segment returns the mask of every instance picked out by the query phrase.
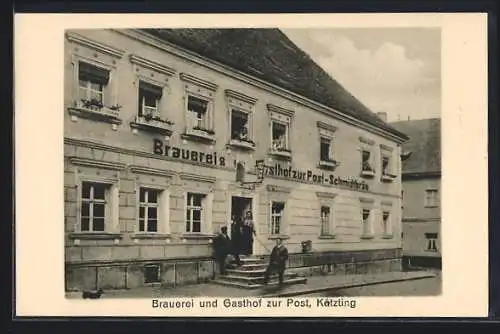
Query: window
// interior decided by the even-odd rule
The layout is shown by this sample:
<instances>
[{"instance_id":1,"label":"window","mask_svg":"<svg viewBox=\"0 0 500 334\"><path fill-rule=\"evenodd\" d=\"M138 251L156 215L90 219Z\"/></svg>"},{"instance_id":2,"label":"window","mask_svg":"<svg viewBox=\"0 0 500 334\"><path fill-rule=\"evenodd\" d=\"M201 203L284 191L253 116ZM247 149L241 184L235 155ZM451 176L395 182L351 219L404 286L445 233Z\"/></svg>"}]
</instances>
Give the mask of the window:
<instances>
[{"instance_id":1,"label":"window","mask_svg":"<svg viewBox=\"0 0 500 334\"><path fill-rule=\"evenodd\" d=\"M323 137L321 137L320 144L320 160L323 161L327 161L327 162L332 160L331 151L331 139Z\"/></svg>"},{"instance_id":2,"label":"window","mask_svg":"<svg viewBox=\"0 0 500 334\"><path fill-rule=\"evenodd\" d=\"M206 196L203 194L192 193L188 193L187 196L186 221L186 232L191 233L200 233L204 216L203 204Z\"/></svg>"},{"instance_id":3,"label":"window","mask_svg":"<svg viewBox=\"0 0 500 334\"><path fill-rule=\"evenodd\" d=\"M386 236L391 235L390 217L390 213L388 211L384 211L382 214L383 226L383 234Z\"/></svg>"},{"instance_id":4,"label":"window","mask_svg":"<svg viewBox=\"0 0 500 334\"><path fill-rule=\"evenodd\" d=\"M426 243L426 251L432 252L436 252L438 251L437 246L437 242L438 234L436 233L425 233Z\"/></svg>"},{"instance_id":5,"label":"window","mask_svg":"<svg viewBox=\"0 0 500 334\"><path fill-rule=\"evenodd\" d=\"M210 129L211 127L208 121L209 101L204 99L189 95L187 105L187 111L191 120L191 125L192 129L205 131Z\"/></svg>"},{"instance_id":6,"label":"window","mask_svg":"<svg viewBox=\"0 0 500 334\"><path fill-rule=\"evenodd\" d=\"M425 206L428 207L437 207L438 205L439 198L438 197L438 190L436 189L428 189L426 190L425 199Z\"/></svg>"},{"instance_id":7,"label":"window","mask_svg":"<svg viewBox=\"0 0 500 334\"><path fill-rule=\"evenodd\" d=\"M157 283L161 281L160 274L160 266L158 265L148 265L144 266L144 280L146 284L153 283Z\"/></svg>"},{"instance_id":8,"label":"window","mask_svg":"<svg viewBox=\"0 0 500 334\"><path fill-rule=\"evenodd\" d=\"M323 236L327 236L332 234L331 228L330 217L330 207L326 206L321 206L321 235Z\"/></svg>"},{"instance_id":9,"label":"window","mask_svg":"<svg viewBox=\"0 0 500 334\"><path fill-rule=\"evenodd\" d=\"M367 236L371 235L370 212L371 213L369 209L363 209L362 212L362 225L363 223L362 230L362 234L365 236Z\"/></svg>"},{"instance_id":10,"label":"window","mask_svg":"<svg viewBox=\"0 0 500 334\"><path fill-rule=\"evenodd\" d=\"M367 150L363 150L362 153L362 171L367 172L372 172L374 171L371 165L371 152Z\"/></svg>"},{"instance_id":11,"label":"window","mask_svg":"<svg viewBox=\"0 0 500 334\"><path fill-rule=\"evenodd\" d=\"M231 109L231 139L245 141L250 141L249 128L249 113L235 109Z\"/></svg>"},{"instance_id":12,"label":"window","mask_svg":"<svg viewBox=\"0 0 500 334\"><path fill-rule=\"evenodd\" d=\"M385 156L383 156L382 159L382 175L390 175L390 171L389 164L390 160L389 157Z\"/></svg>"},{"instance_id":13,"label":"window","mask_svg":"<svg viewBox=\"0 0 500 334\"><path fill-rule=\"evenodd\" d=\"M285 207L285 203L283 202L274 202L274 200L271 204L271 221L270 230L271 228L270 234L273 235L279 235L281 230L281 227L283 223L283 215Z\"/></svg>"},{"instance_id":14,"label":"window","mask_svg":"<svg viewBox=\"0 0 500 334\"><path fill-rule=\"evenodd\" d=\"M79 91L79 98L87 108L91 106L102 108L105 102L105 89L109 81L109 71L87 63L80 61L78 67Z\"/></svg>"},{"instance_id":15,"label":"window","mask_svg":"<svg viewBox=\"0 0 500 334\"><path fill-rule=\"evenodd\" d=\"M288 124L280 122L274 121L273 119L272 124L272 149L276 151L288 151Z\"/></svg>"},{"instance_id":16,"label":"window","mask_svg":"<svg viewBox=\"0 0 500 334\"><path fill-rule=\"evenodd\" d=\"M81 221L80 230L83 232L105 232L105 225L107 210L107 201L109 185L104 183L84 182L82 183L81 204Z\"/></svg>"},{"instance_id":17,"label":"window","mask_svg":"<svg viewBox=\"0 0 500 334\"><path fill-rule=\"evenodd\" d=\"M159 106L162 96L162 88L152 84L143 81L139 81L139 109L138 114L143 117L160 118L160 110Z\"/></svg>"},{"instance_id":18,"label":"window","mask_svg":"<svg viewBox=\"0 0 500 334\"><path fill-rule=\"evenodd\" d=\"M139 232L158 232L159 200L161 191L155 189L141 188L139 190Z\"/></svg>"}]
</instances>

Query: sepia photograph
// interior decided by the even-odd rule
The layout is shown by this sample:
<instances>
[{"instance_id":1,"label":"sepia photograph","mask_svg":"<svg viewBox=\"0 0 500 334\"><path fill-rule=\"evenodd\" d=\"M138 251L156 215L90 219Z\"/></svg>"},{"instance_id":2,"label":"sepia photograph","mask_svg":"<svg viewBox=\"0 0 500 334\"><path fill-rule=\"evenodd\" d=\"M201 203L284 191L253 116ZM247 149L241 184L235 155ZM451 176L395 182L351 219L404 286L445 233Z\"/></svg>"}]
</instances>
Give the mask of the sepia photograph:
<instances>
[{"instance_id":1,"label":"sepia photograph","mask_svg":"<svg viewBox=\"0 0 500 334\"><path fill-rule=\"evenodd\" d=\"M20 315L190 317L314 317L477 316L487 314L488 235L486 14L379 14L246 15L232 14L107 14L21 15L16 18L16 298L14 307ZM464 295L464 281L474 293ZM33 57L43 50L45 57Z\"/></svg>"},{"instance_id":2,"label":"sepia photograph","mask_svg":"<svg viewBox=\"0 0 500 334\"><path fill-rule=\"evenodd\" d=\"M99 29L65 31L64 106L65 289L69 298L143 298L177 296L331 296L440 295L440 101L440 28L280 29L276 28L166 29Z\"/></svg>"}]
</instances>

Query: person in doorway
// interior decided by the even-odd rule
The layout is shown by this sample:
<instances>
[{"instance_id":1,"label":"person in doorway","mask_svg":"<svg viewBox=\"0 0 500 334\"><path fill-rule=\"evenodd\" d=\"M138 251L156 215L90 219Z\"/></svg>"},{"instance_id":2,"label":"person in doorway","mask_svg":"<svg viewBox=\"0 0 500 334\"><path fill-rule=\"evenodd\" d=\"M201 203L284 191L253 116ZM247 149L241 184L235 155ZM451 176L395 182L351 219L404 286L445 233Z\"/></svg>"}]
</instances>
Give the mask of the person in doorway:
<instances>
[{"instance_id":1,"label":"person in doorway","mask_svg":"<svg viewBox=\"0 0 500 334\"><path fill-rule=\"evenodd\" d=\"M270 256L270 260L264 276L264 284L268 284L269 278L270 275L277 272L279 276L279 284L282 285L284 281L284 273L286 266L286 262L288 259L288 251L286 247L282 243L282 241L279 237L276 241L276 245L273 248Z\"/></svg>"},{"instance_id":2,"label":"person in doorway","mask_svg":"<svg viewBox=\"0 0 500 334\"><path fill-rule=\"evenodd\" d=\"M223 226L220 233L216 236L213 243L214 251L214 257L217 262L219 266L220 274L223 275L226 273L226 261L227 257L231 250L231 241L227 233L227 227Z\"/></svg>"},{"instance_id":3,"label":"person in doorway","mask_svg":"<svg viewBox=\"0 0 500 334\"><path fill-rule=\"evenodd\" d=\"M243 251L242 253L246 255L251 255L253 251L253 245L254 237L256 233L253 222L252 215L251 211L247 211L243 222Z\"/></svg>"},{"instance_id":4,"label":"person in doorway","mask_svg":"<svg viewBox=\"0 0 500 334\"><path fill-rule=\"evenodd\" d=\"M236 215L233 214L231 220L231 251L234 257L234 259L236 263L237 266L241 265L241 261L239 256L241 252L242 240L242 227L241 222L237 219Z\"/></svg>"}]
</instances>

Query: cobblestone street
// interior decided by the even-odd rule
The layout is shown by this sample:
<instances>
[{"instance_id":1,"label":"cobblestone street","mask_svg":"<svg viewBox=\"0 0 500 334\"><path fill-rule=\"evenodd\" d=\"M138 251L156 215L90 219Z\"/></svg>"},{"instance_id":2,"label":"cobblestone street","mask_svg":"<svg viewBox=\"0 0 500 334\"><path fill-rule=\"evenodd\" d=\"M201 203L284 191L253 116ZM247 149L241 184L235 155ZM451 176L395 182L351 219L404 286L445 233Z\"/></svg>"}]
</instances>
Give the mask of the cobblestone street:
<instances>
[{"instance_id":1,"label":"cobblestone street","mask_svg":"<svg viewBox=\"0 0 500 334\"><path fill-rule=\"evenodd\" d=\"M209 283L203 284L180 286L176 288L141 288L130 290L107 290L101 298L154 298L187 297L255 297L262 296L271 297L294 296L314 297L319 296L385 296L396 295L400 296L437 295L441 290L441 278L439 272L425 271L414 271L412 272L396 272L373 275L356 275L336 276L332 275L307 277L307 283L288 286L281 288L269 287L252 290L248 290ZM67 298L81 298L81 292L71 292L66 294Z\"/></svg>"}]
</instances>

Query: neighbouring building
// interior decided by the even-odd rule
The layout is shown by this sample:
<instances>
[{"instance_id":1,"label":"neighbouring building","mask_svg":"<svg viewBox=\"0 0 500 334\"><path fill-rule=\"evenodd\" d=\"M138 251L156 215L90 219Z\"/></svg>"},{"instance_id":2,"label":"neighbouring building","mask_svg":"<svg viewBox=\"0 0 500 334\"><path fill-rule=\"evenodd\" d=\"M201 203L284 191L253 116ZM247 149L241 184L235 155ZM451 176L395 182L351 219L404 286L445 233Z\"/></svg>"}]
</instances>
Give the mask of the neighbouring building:
<instances>
[{"instance_id":1,"label":"neighbouring building","mask_svg":"<svg viewBox=\"0 0 500 334\"><path fill-rule=\"evenodd\" d=\"M401 144L408 138L369 110L327 74L278 29L104 29L68 31L65 37L64 156L65 240L66 289L97 288L130 288L153 284L172 285L207 281L215 276L211 242L220 227L229 224L231 214L252 213L257 232L253 254L267 256L277 236L284 239L291 254L288 265L291 270L333 264L336 274L363 273L401 269ZM255 168L257 160L264 161L264 179L257 185L259 170ZM302 243L311 241L311 250L304 253Z\"/></svg>"},{"instance_id":2,"label":"neighbouring building","mask_svg":"<svg viewBox=\"0 0 500 334\"><path fill-rule=\"evenodd\" d=\"M441 193L441 120L437 118L429 119L411 120L392 123L393 126L408 135L410 139L403 144L402 180L403 184L403 255L405 264L418 267L427 266L441 268L441 207L440 203Z\"/></svg>"}]
</instances>

